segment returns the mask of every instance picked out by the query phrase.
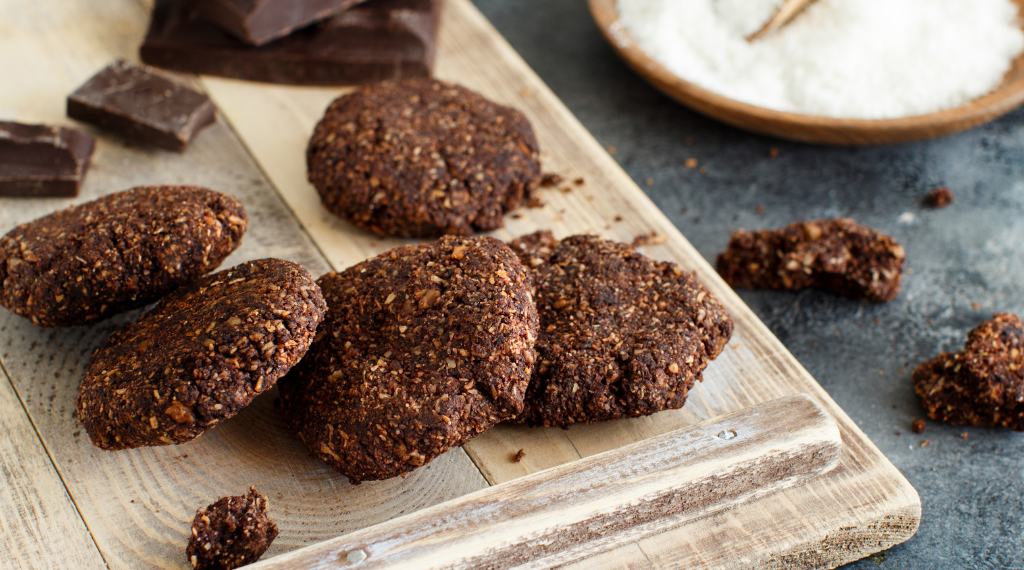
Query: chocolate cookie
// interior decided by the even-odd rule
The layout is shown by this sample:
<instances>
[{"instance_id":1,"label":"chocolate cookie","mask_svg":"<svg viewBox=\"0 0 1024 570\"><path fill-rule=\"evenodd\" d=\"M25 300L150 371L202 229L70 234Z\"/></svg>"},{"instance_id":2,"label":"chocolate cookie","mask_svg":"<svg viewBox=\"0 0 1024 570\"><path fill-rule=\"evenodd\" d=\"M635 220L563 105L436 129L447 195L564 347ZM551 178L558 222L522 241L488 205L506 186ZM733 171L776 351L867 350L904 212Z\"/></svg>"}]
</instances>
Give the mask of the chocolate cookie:
<instances>
[{"instance_id":1,"label":"chocolate cookie","mask_svg":"<svg viewBox=\"0 0 1024 570\"><path fill-rule=\"evenodd\" d=\"M244 207L232 197L203 188L184 186L153 186L135 188L61 211L17 227L0 239L0 305L45 327L81 325L144 305L216 268L240 243L247 226L247 217Z\"/></svg>"},{"instance_id":2,"label":"chocolate cookie","mask_svg":"<svg viewBox=\"0 0 1024 570\"><path fill-rule=\"evenodd\" d=\"M874 301L891 301L899 291L905 257L904 250L893 238L846 218L830 220L814 220L795 223L780 229L751 232L740 230L731 237L727 251L718 256L717 271L732 287L752 289L800 289L812 287L849 297Z\"/></svg>"},{"instance_id":3,"label":"chocolate cookie","mask_svg":"<svg viewBox=\"0 0 1024 570\"><path fill-rule=\"evenodd\" d=\"M430 237L445 234L465 235L504 227L503 214L526 204L534 198L541 178L538 145L529 121L518 111L494 103L460 86L426 78L369 86L335 100L317 126L307 150L308 179L319 190L325 208L356 225L385 236Z\"/></svg>"},{"instance_id":4,"label":"chocolate cookie","mask_svg":"<svg viewBox=\"0 0 1024 570\"><path fill-rule=\"evenodd\" d=\"M191 525L191 535L186 551L190 564L197 570L230 570L256 562L269 547L278 534L278 526L268 517L268 501L253 486L246 495L223 497L205 508L198 509Z\"/></svg>"},{"instance_id":5,"label":"chocolate cookie","mask_svg":"<svg viewBox=\"0 0 1024 570\"><path fill-rule=\"evenodd\" d=\"M568 427L572 425L644 415L684 406L688 392L709 362L717 357L732 334L733 323L721 305L694 276L672 263L652 261L627 245L588 236L574 236L558 241L547 231L520 237L511 246L530 269L541 330L536 344L537 362L527 394L526 408L516 421L533 425Z\"/></svg>"},{"instance_id":6,"label":"chocolate cookie","mask_svg":"<svg viewBox=\"0 0 1024 570\"><path fill-rule=\"evenodd\" d=\"M330 308L313 346L298 367L279 384L282 403L290 424L308 448L353 482L392 478L424 465L442 453L519 414L534 361L533 345L537 332L537 312L530 298L528 274L509 247L494 238L460 238L448 236L435 243L400 247L338 273L331 273L318 280Z\"/></svg>"},{"instance_id":7,"label":"chocolate cookie","mask_svg":"<svg viewBox=\"0 0 1024 570\"><path fill-rule=\"evenodd\" d=\"M307 271L297 264L279 259L265 259L249 262L205 277L166 296L154 309L136 322L112 334L94 353L81 383L75 413L96 446L111 450L188 442L241 410L259 394L271 388L307 351L326 309L321 292Z\"/></svg>"},{"instance_id":8,"label":"chocolate cookie","mask_svg":"<svg viewBox=\"0 0 1024 570\"><path fill-rule=\"evenodd\" d=\"M913 381L922 405L931 418L957 425L990 426L1005 426L1017 431L1024 431L1024 322L1017 316L1010 314L996 314L991 321L984 322L970 332L963 351L955 353L942 353L936 358L920 365L914 370Z\"/></svg>"}]
</instances>

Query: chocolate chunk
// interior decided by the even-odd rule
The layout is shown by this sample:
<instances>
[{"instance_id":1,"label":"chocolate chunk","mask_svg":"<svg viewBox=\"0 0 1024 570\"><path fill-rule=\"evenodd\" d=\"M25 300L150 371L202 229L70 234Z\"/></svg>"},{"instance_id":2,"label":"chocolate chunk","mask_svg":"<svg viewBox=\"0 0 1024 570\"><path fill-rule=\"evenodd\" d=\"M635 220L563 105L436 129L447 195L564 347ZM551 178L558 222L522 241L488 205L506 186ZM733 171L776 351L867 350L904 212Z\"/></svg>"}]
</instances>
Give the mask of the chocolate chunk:
<instances>
[{"instance_id":1,"label":"chocolate chunk","mask_svg":"<svg viewBox=\"0 0 1024 570\"><path fill-rule=\"evenodd\" d=\"M845 218L830 220L813 220L795 223L780 229L751 232L740 230L731 237L727 251L719 255L716 265L719 273L732 287L752 289L789 289L818 288L848 297L873 301L891 301L899 291L905 257L904 249L891 237Z\"/></svg>"},{"instance_id":2,"label":"chocolate chunk","mask_svg":"<svg viewBox=\"0 0 1024 570\"><path fill-rule=\"evenodd\" d=\"M278 534L278 526L268 517L268 501L254 487L250 487L249 492L240 496L223 497L205 508L198 509L191 525L191 535L186 551L190 564L197 570L231 570L257 561L269 547Z\"/></svg>"},{"instance_id":3,"label":"chocolate chunk","mask_svg":"<svg viewBox=\"0 0 1024 570\"><path fill-rule=\"evenodd\" d=\"M118 60L106 67L67 98L67 113L69 117L97 126L140 144L181 152L185 150L195 133L215 121L215 108L209 97L157 74L150 67L140 67L125 61Z\"/></svg>"},{"instance_id":4,"label":"chocolate chunk","mask_svg":"<svg viewBox=\"0 0 1024 570\"><path fill-rule=\"evenodd\" d=\"M340 85L368 83L431 75L435 53L435 40L440 6L438 0L375 0L356 6L322 22L260 47L245 44L210 22L189 17L188 9L170 0L157 0L149 32L141 49L141 57L144 62L168 69L264 82L309 85Z\"/></svg>"},{"instance_id":5,"label":"chocolate chunk","mask_svg":"<svg viewBox=\"0 0 1024 570\"><path fill-rule=\"evenodd\" d=\"M62 127L42 125L28 125L11 122L0 122L0 197L77 197L95 147L95 138L76 130Z\"/></svg>"},{"instance_id":6,"label":"chocolate chunk","mask_svg":"<svg viewBox=\"0 0 1024 570\"><path fill-rule=\"evenodd\" d=\"M994 315L992 320L984 322L970 332L963 351L952 353L941 353L934 359L921 364L912 372L915 390L930 418L956 425L989 426L1003 426L1018 431L1024 431L1024 323L1018 316L1003 313Z\"/></svg>"},{"instance_id":7,"label":"chocolate chunk","mask_svg":"<svg viewBox=\"0 0 1024 570\"><path fill-rule=\"evenodd\" d=\"M278 38L358 4L365 0L184 0L198 16L214 22L243 42L254 45L261 45Z\"/></svg>"}]
</instances>

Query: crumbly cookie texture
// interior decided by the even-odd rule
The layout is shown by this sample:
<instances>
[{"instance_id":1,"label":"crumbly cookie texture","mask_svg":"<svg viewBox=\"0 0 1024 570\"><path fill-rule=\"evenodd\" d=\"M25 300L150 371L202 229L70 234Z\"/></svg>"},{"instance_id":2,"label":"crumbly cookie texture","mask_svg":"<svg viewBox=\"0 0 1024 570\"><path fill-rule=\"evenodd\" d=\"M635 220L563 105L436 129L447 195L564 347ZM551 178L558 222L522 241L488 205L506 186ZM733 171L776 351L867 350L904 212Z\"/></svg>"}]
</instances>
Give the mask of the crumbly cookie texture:
<instances>
[{"instance_id":1,"label":"crumbly cookie texture","mask_svg":"<svg viewBox=\"0 0 1024 570\"><path fill-rule=\"evenodd\" d=\"M269 518L267 499L252 486L245 495L224 497L204 508L198 509L191 525L191 536L185 552L190 563L195 570L230 570L256 562L269 547L278 534L278 526Z\"/></svg>"},{"instance_id":2,"label":"crumbly cookie texture","mask_svg":"<svg viewBox=\"0 0 1024 570\"><path fill-rule=\"evenodd\" d=\"M335 100L317 126L307 149L308 179L318 190L325 208L356 225L385 236L432 237L444 234L467 235L503 227L503 214L534 201L541 176L538 145L530 123L520 111L496 104L463 87L430 79L413 79L369 86Z\"/></svg>"},{"instance_id":3,"label":"crumbly cookie texture","mask_svg":"<svg viewBox=\"0 0 1024 570\"><path fill-rule=\"evenodd\" d=\"M240 243L247 226L247 214L242 204L232 197L203 188L186 186L151 186L135 188L61 211L17 227L0 239L0 304L40 326L50 327L82 325L142 306L216 268Z\"/></svg>"},{"instance_id":4,"label":"crumbly cookie texture","mask_svg":"<svg viewBox=\"0 0 1024 570\"><path fill-rule=\"evenodd\" d=\"M331 273L318 280L330 308L313 345L301 364L278 385L288 421L308 448L354 483L398 476L424 465L442 453L519 414L535 359L534 346L538 325L536 309L530 297L528 274L506 244L491 237L469 238L447 236L434 243L400 247L338 273Z\"/></svg>"},{"instance_id":5,"label":"crumbly cookie texture","mask_svg":"<svg viewBox=\"0 0 1024 570\"><path fill-rule=\"evenodd\" d=\"M306 353L326 310L321 292L310 274L298 264L278 259L265 259L248 262L203 278L194 284L175 290L138 321L112 334L93 355L80 386L75 413L96 446L110 450L188 442L241 410L259 394L271 388Z\"/></svg>"},{"instance_id":6,"label":"crumbly cookie texture","mask_svg":"<svg viewBox=\"0 0 1024 570\"><path fill-rule=\"evenodd\" d=\"M986 321L970 332L963 351L952 353L942 353L936 358L921 364L913 371L914 388L930 418L956 425L991 426L1005 426L1017 431L1024 431L1024 322L1017 316L1010 314L996 314L991 321Z\"/></svg>"},{"instance_id":7,"label":"crumbly cookie texture","mask_svg":"<svg viewBox=\"0 0 1024 570\"><path fill-rule=\"evenodd\" d=\"M511 245L531 272L541 329L536 346L538 361L528 390L525 410L516 421L524 424L566 427L577 424L640 416L682 407L690 390L710 361L717 357L732 334L733 322L719 302L693 275L672 263L651 260L627 245L588 236L574 236L558 241L546 230L516 239Z\"/></svg>"},{"instance_id":8,"label":"crumbly cookie texture","mask_svg":"<svg viewBox=\"0 0 1024 570\"><path fill-rule=\"evenodd\" d=\"M891 237L846 218L829 220L815 220L798 222L780 229L749 232L740 230L731 237L727 251L718 256L717 271L732 287L752 289L800 289L812 287L849 297L874 301L891 301L899 291L905 259L904 249Z\"/></svg>"}]
</instances>

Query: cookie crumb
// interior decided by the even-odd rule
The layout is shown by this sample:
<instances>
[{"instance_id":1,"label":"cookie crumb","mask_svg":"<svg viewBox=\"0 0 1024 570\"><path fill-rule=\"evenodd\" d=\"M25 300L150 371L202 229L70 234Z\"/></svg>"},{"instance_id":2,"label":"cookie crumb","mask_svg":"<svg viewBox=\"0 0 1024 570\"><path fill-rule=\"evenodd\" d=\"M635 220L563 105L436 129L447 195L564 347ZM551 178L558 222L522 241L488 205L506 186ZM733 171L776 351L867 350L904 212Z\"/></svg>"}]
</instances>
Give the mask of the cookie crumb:
<instances>
[{"instance_id":1,"label":"cookie crumb","mask_svg":"<svg viewBox=\"0 0 1024 570\"><path fill-rule=\"evenodd\" d=\"M685 167L689 169L697 168L698 164L698 159L696 158L687 158L684 163Z\"/></svg>"},{"instance_id":2,"label":"cookie crumb","mask_svg":"<svg viewBox=\"0 0 1024 570\"><path fill-rule=\"evenodd\" d=\"M641 234L637 236L632 240L631 245L633 247L638 247L646 245L658 245L667 242L667 237L656 234L658 233L653 231L648 234Z\"/></svg>"},{"instance_id":3,"label":"cookie crumb","mask_svg":"<svg viewBox=\"0 0 1024 570\"><path fill-rule=\"evenodd\" d=\"M268 501L254 487L250 487L246 495L223 497L205 508L198 509L191 525L191 535L186 551L191 566L197 570L230 570L256 562L264 553L278 535L277 525L268 517Z\"/></svg>"},{"instance_id":4,"label":"cookie crumb","mask_svg":"<svg viewBox=\"0 0 1024 570\"><path fill-rule=\"evenodd\" d=\"M971 306L973 310L978 310L980 307L979 303L976 302L972 302Z\"/></svg>"},{"instance_id":5,"label":"cookie crumb","mask_svg":"<svg viewBox=\"0 0 1024 570\"><path fill-rule=\"evenodd\" d=\"M607 150L608 154L612 155L616 155L617 153L617 147L613 146L608 146L606 150Z\"/></svg>"},{"instance_id":6,"label":"cookie crumb","mask_svg":"<svg viewBox=\"0 0 1024 570\"><path fill-rule=\"evenodd\" d=\"M513 461L517 462L521 462L523 458L525 455L525 451L521 447L513 456Z\"/></svg>"},{"instance_id":7,"label":"cookie crumb","mask_svg":"<svg viewBox=\"0 0 1024 570\"><path fill-rule=\"evenodd\" d=\"M562 183L564 179L562 176L556 173L546 173L542 175L542 177L539 186L543 188L550 188L555 187Z\"/></svg>"},{"instance_id":8,"label":"cookie crumb","mask_svg":"<svg viewBox=\"0 0 1024 570\"><path fill-rule=\"evenodd\" d=\"M926 426L926 422L921 419L914 419L911 426L914 433L920 434L924 432Z\"/></svg>"},{"instance_id":9,"label":"cookie crumb","mask_svg":"<svg viewBox=\"0 0 1024 570\"><path fill-rule=\"evenodd\" d=\"M921 448L928 446L930 443L930 439L925 439L920 445Z\"/></svg>"},{"instance_id":10,"label":"cookie crumb","mask_svg":"<svg viewBox=\"0 0 1024 570\"><path fill-rule=\"evenodd\" d=\"M581 186L585 184L585 179L582 177L578 177L572 182L577 186Z\"/></svg>"},{"instance_id":11,"label":"cookie crumb","mask_svg":"<svg viewBox=\"0 0 1024 570\"><path fill-rule=\"evenodd\" d=\"M926 196L925 201L926 205L933 208L943 208L948 206L953 202L955 197L952 191L947 187L940 187L935 189Z\"/></svg>"},{"instance_id":12,"label":"cookie crumb","mask_svg":"<svg viewBox=\"0 0 1024 570\"><path fill-rule=\"evenodd\" d=\"M573 191L572 187L566 186L565 186L560 189L562 193L568 194L572 192Z\"/></svg>"},{"instance_id":13,"label":"cookie crumb","mask_svg":"<svg viewBox=\"0 0 1024 570\"><path fill-rule=\"evenodd\" d=\"M960 438L965 440L968 439L968 432L963 432L960 436Z\"/></svg>"},{"instance_id":14,"label":"cookie crumb","mask_svg":"<svg viewBox=\"0 0 1024 570\"><path fill-rule=\"evenodd\" d=\"M654 179L652 178L647 178L645 181L645 185L649 187L654 185Z\"/></svg>"},{"instance_id":15,"label":"cookie crumb","mask_svg":"<svg viewBox=\"0 0 1024 570\"><path fill-rule=\"evenodd\" d=\"M756 207L755 210L757 214L763 214L766 210L766 206L762 204Z\"/></svg>"},{"instance_id":16,"label":"cookie crumb","mask_svg":"<svg viewBox=\"0 0 1024 570\"><path fill-rule=\"evenodd\" d=\"M768 154L768 158L770 159L774 159L778 157L779 155L779 149L775 147L773 147L769 149Z\"/></svg>"},{"instance_id":17,"label":"cookie crumb","mask_svg":"<svg viewBox=\"0 0 1024 570\"><path fill-rule=\"evenodd\" d=\"M897 436L900 436L901 434L901 432L900 431L896 431L893 433Z\"/></svg>"},{"instance_id":18,"label":"cookie crumb","mask_svg":"<svg viewBox=\"0 0 1024 570\"><path fill-rule=\"evenodd\" d=\"M619 215L617 215L614 217L614 221L616 222L620 222L624 220L623 216Z\"/></svg>"}]
</instances>

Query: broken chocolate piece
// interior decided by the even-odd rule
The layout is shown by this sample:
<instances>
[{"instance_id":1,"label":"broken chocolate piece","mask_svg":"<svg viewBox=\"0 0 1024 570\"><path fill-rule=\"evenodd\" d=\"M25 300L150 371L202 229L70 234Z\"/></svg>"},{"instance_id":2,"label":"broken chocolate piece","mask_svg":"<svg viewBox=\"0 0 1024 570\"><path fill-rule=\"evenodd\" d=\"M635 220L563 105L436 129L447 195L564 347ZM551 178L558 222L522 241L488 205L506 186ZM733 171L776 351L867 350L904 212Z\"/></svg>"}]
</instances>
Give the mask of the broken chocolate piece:
<instances>
[{"instance_id":1,"label":"broken chocolate piece","mask_svg":"<svg viewBox=\"0 0 1024 570\"><path fill-rule=\"evenodd\" d=\"M199 17L212 21L242 41L257 46L287 35L293 31L329 17L364 1L365 0L184 0Z\"/></svg>"},{"instance_id":2,"label":"broken chocolate piece","mask_svg":"<svg viewBox=\"0 0 1024 570\"><path fill-rule=\"evenodd\" d=\"M187 8L169 0L157 0L149 32L141 49L142 60L148 64L180 71L275 83L306 85L349 85L430 76L435 56L435 40L440 6L438 0L375 0L353 7L332 18L260 47L249 46L207 21L190 18Z\"/></svg>"},{"instance_id":3,"label":"broken chocolate piece","mask_svg":"<svg viewBox=\"0 0 1024 570\"><path fill-rule=\"evenodd\" d=\"M195 133L215 121L215 107L207 95L184 86L153 72L152 68L138 66L118 59L101 71L68 97L67 114L71 118L94 125L140 144L181 152L185 150Z\"/></svg>"},{"instance_id":4,"label":"broken chocolate piece","mask_svg":"<svg viewBox=\"0 0 1024 570\"><path fill-rule=\"evenodd\" d=\"M81 184L86 174L95 146L95 139L91 136L70 128L42 125L28 125L11 122L0 122L0 197L73 197L78 195Z\"/></svg>"}]
</instances>

